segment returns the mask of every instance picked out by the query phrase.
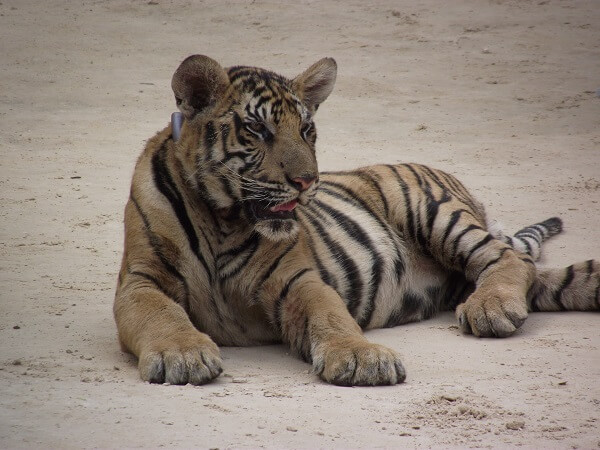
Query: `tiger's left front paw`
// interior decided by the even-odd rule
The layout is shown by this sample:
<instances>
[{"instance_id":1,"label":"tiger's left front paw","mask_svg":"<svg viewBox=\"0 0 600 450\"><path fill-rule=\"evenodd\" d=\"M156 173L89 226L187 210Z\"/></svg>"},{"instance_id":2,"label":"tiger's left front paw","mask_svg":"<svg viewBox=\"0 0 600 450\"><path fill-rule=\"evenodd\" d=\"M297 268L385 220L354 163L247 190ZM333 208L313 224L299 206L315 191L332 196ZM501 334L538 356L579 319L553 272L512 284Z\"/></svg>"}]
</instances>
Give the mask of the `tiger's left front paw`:
<instances>
[{"instance_id":1,"label":"tiger's left front paw","mask_svg":"<svg viewBox=\"0 0 600 450\"><path fill-rule=\"evenodd\" d=\"M461 330L465 333L471 333L479 337L507 337L514 333L523 323L528 315L525 297L516 293L511 289L498 289L488 292L481 292L477 290L462 304L457 307L456 314Z\"/></svg>"},{"instance_id":2,"label":"tiger's left front paw","mask_svg":"<svg viewBox=\"0 0 600 450\"><path fill-rule=\"evenodd\" d=\"M392 385L403 382L406 377L406 373L398 355L395 351L381 345L371 343L360 337L344 337L330 340L317 346L313 353L313 366L316 373L324 380L330 383L343 386L361 386Z\"/></svg>"}]
</instances>

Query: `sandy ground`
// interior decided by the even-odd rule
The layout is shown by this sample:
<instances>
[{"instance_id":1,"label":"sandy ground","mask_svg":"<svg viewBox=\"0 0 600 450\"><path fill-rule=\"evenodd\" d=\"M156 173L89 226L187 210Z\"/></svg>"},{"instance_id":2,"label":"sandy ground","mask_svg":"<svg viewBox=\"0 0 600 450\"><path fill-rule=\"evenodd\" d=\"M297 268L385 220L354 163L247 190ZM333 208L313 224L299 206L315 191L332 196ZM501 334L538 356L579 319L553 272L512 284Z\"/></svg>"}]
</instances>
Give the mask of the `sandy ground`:
<instances>
[{"instance_id":1,"label":"sandy ground","mask_svg":"<svg viewBox=\"0 0 600 450\"><path fill-rule=\"evenodd\" d=\"M600 316L593 313L533 314L515 336L502 340L481 340L460 334L450 313L423 323L368 333L368 338L396 349L403 355L409 376L406 384L382 388L340 388L324 384L282 346L222 349L226 372L215 382L203 387L149 385L140 381L134 358L119 352L111 309L122 245L122 216L134 163L146 140L166 124L174 107L169 78L181 60L192 53L206 53L224 64L262 65L292 77L324 55L338 59L338 86L318 113L320 168L340 169L378 162L420 162L443 168L461 177L510 231L556 214L565 219L566 233L547 244L541 265L561 265L600 256L600 100L595 94L600 85L600 10L596 1L483 1L479 0L427 1L296 1L285 6L269 1L66 1L0 0L0 447L272 447L516 447L597 448L600 444Z\"/></svg>"}]
</instances>

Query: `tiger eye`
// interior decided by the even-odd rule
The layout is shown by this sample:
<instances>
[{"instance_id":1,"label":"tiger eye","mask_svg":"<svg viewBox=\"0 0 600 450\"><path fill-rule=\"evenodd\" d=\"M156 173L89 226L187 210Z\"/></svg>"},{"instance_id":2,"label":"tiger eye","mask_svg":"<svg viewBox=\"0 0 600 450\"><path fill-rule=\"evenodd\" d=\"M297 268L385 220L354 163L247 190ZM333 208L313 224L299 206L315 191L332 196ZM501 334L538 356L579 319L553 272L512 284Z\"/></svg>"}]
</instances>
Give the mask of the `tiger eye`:
<instances>
[{"instance_id":1,"label":"tiger eye","mask_svg":"<svg viewBox=\"0 0 600 450\"><path fill-rule=\"evenodd\" d=\"M313 127L313 125L310 121L309 123L304 123L301 128L301 133L305 136L310 132Z\"/></svg>"},{"instance_id":2,"label":"tiger eye","mask_svg":"<svg viewBox=\"0 0 600 450\"><path fill-rule=\"evenodd\" d=\"M246 125L249 130L257 134L262 135L267 131L267 129L264 123L256 121L252 121L254 122L250 122Z\"/></svg>"}]
</instances>

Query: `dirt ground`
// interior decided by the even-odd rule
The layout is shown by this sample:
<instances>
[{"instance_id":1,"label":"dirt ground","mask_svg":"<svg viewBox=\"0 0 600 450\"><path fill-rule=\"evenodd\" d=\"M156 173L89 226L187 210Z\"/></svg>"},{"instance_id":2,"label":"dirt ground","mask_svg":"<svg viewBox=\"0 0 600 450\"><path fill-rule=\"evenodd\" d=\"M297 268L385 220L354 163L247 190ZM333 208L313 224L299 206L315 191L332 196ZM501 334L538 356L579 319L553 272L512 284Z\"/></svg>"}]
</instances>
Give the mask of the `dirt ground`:
<instances>
[{"instance_id":1,"label":"dirt ground","mask_svg":"<svg viewBox=\"0 0 600 450\"><path fill-rule=\"evenodd\" d=\"M409 377L403 385L379 388L342 388L324 384L282 346L222 349L226 372L213 383L202 387L150 385L140 381L134 358L119 352L111 307L122 248L122 217L134 163L146 140L166 124L175 108L169 81L179 62L192 53L205 53L225 65L259 65L292 77L324 55L334 57L339 65L337 88L318 112L320 168L343 169L376 162L419 162L445 169L460 177L510 231L557 214L565 221L565 233L547 243L541 265L556 266L600 256L600 27L600 9L596 0L327 1L181 1L151 0L70 1L0 0L0 448L79 447L319 448L464 447L595 448L600 447L600 316L596 313L532 314L521 330L506 340L483 340L460 334L450 313L426 322L368 333L369 338L401 352Z\"/></svg>"}]
</instances>

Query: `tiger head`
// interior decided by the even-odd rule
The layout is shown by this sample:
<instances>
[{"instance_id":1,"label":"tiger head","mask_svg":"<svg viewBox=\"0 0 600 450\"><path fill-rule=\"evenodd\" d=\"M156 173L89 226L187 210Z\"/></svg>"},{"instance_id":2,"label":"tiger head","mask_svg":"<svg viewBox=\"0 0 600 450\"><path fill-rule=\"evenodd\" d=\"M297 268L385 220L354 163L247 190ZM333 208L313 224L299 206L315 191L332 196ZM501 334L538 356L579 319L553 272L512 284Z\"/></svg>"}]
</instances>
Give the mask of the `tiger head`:
<instances>
[{"instance_id":1,"label":"tiger head","mask_svg":"<svg viewBox=\"0 0 600 450\"><path fill-rule=\"evenodd\" d=\"M173 76L172 85L177 104L185 119L178 144L187 178L213 209L240 216L251 224L258 233L272 240L280 240L294 236L298 230L295 207L299 204L306 205L315 194L319 179L315 150L316 132L313 117L319 106L330 95L335 82L337 67L333 58L323 58L294 79L288 79L269 71L252 67L238 66L225 69L212 59L201 55L193 55L183 61Z\"/></svg>"}]
</instances>

